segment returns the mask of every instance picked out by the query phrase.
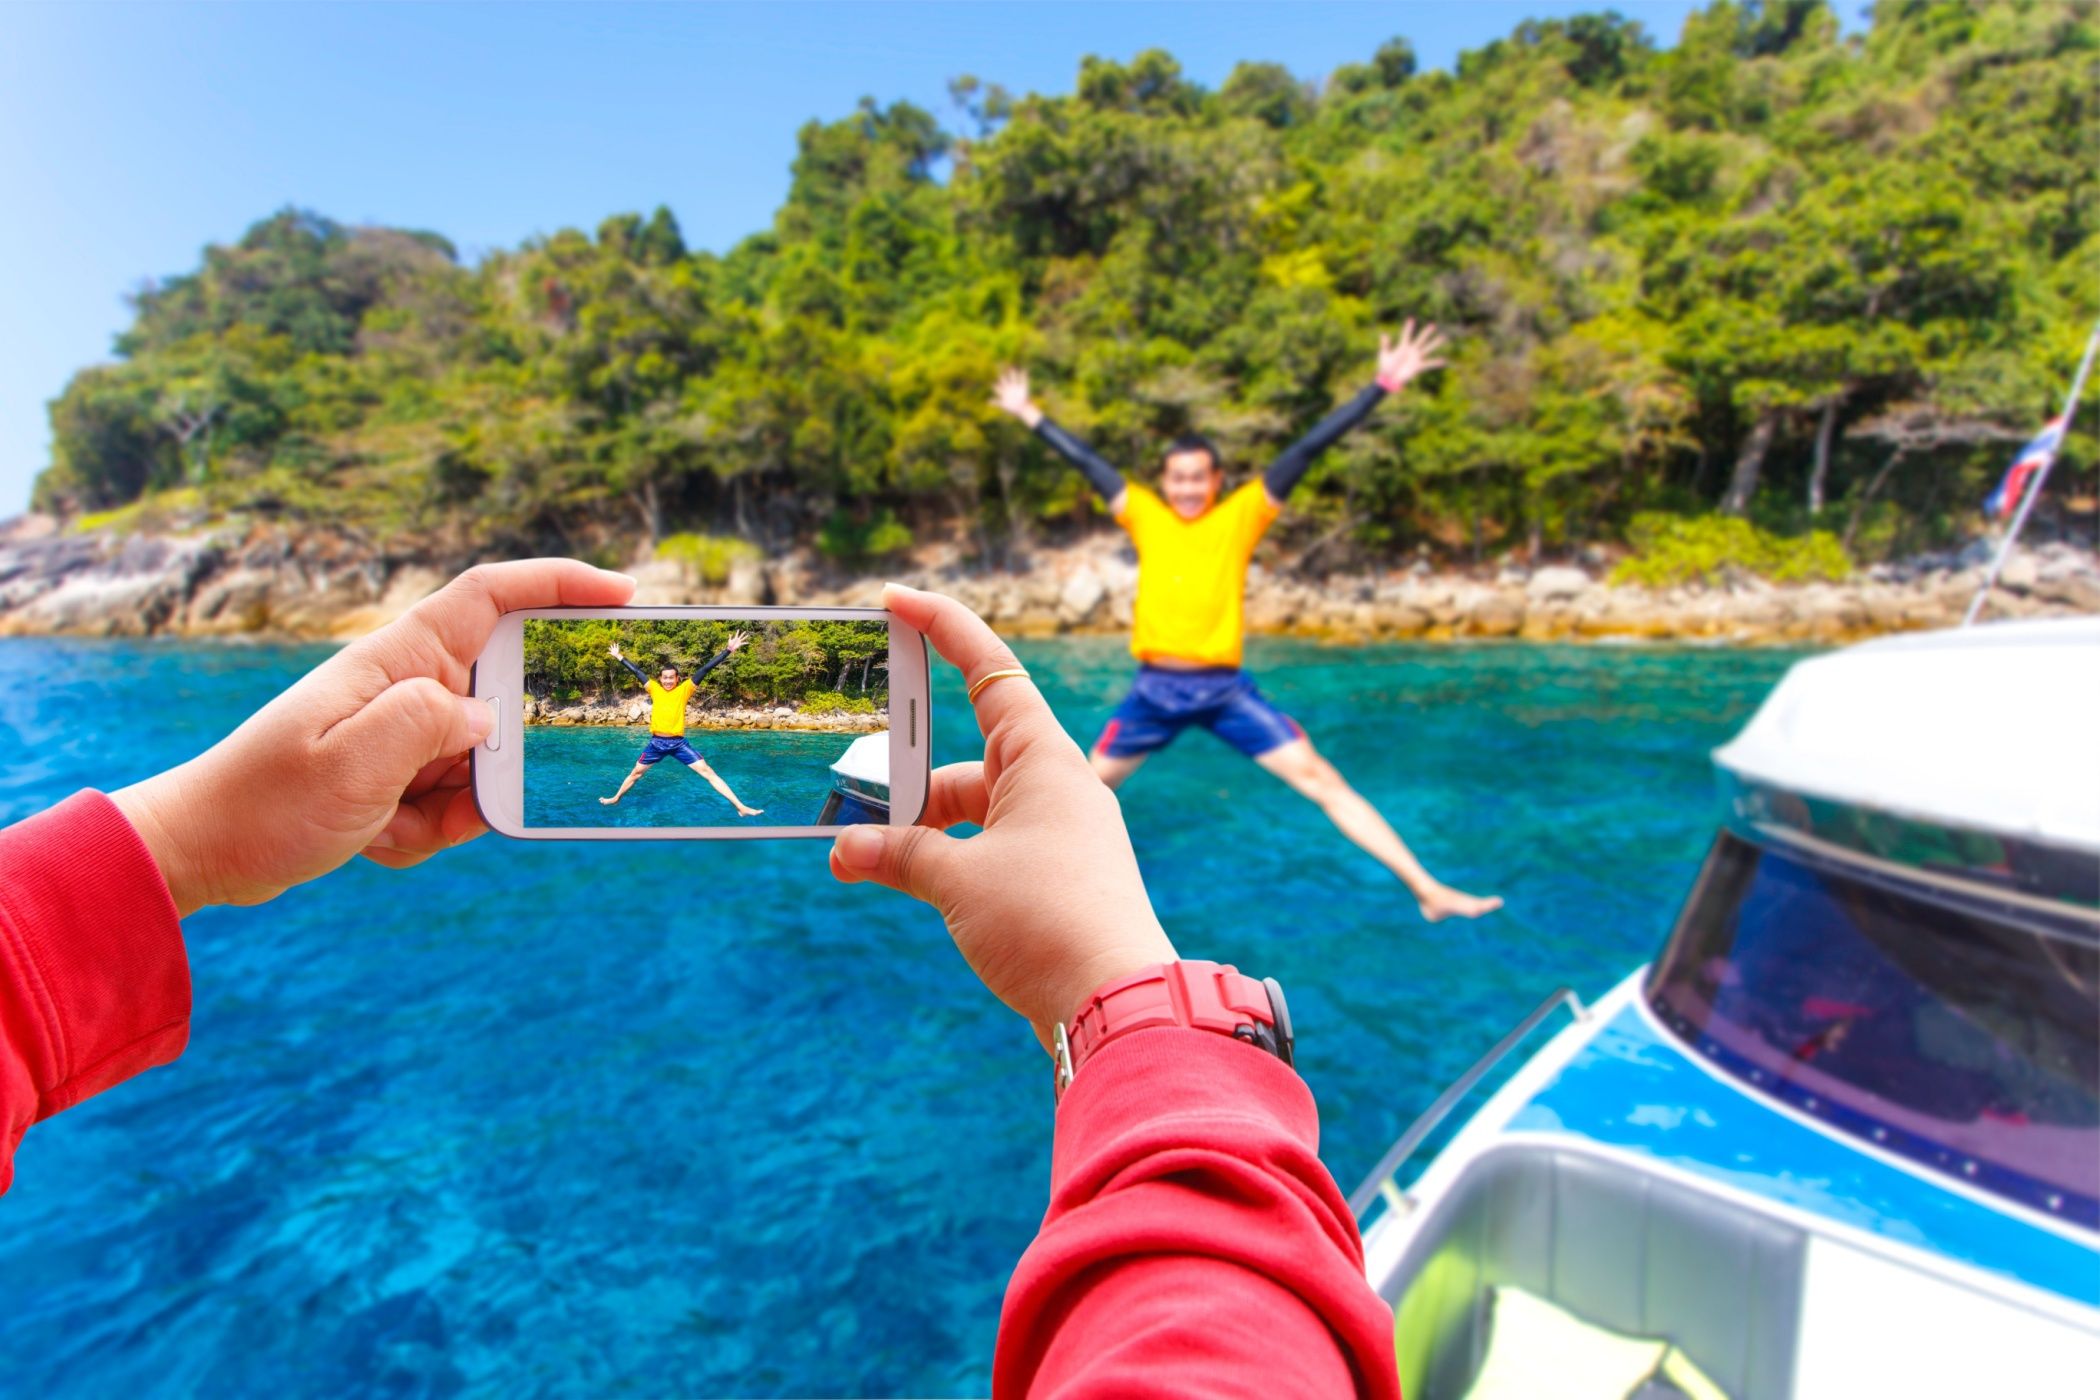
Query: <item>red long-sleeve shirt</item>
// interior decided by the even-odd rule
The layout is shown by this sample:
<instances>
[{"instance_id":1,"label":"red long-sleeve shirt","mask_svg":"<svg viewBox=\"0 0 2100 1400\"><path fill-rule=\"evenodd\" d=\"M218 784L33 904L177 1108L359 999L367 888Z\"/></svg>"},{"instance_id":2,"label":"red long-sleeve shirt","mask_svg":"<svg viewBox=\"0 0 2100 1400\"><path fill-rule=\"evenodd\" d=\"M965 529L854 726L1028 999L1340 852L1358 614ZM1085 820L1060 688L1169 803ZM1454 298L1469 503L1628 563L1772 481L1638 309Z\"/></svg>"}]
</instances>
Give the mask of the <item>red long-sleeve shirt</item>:
<instances>
[{"instance_id":1,"label":"red long-sleeve shirt","mask_svg":"<svg viewBox=\"0 0 2100 1400\"><path fill-rule=\"evenodd\" d=\"M996 1347L994 1390L1000 1396L1397 1396L1391 1315L1363 1280L1360 1239L1342 1198L1318 1158L1315 1107L1301 1079L1261 1050L1210 1032L1153 1028L1112 1041L1088 1062L1057 1110L1051 1207L1009 1285ZM0 1193L11 1185L13 1151L30 1125L181 1053L187 1041L191 994L178 917L151 854L109 799L91 791L0 832Z\"/></svg>"}]
</instances>

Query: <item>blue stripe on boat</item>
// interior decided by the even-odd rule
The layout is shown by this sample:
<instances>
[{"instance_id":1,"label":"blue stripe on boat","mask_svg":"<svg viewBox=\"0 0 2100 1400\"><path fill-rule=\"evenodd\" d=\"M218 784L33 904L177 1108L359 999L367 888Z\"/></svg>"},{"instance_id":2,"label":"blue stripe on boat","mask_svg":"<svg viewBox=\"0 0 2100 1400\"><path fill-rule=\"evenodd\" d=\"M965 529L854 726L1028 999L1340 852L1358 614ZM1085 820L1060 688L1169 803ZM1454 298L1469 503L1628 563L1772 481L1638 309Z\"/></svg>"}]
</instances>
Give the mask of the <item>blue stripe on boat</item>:
<instances>
[{"instance_id":1,"label":"blue stripe on boat","mask_svg":"<svg viewBox=\"0 0 2100 1400\"><path fill-rule=\"evenodd\" d=\"M2089 1306L2100 1306L2100 1240L2084 1245L1959 1194L1834 1140L1716 1079L1632 1006L1623 1008L1508 1124L1510 1130L1560 1133L1639 1153L1709 1179L1896 1241L2026 1283Z\"/></svg>"}]
</instances>

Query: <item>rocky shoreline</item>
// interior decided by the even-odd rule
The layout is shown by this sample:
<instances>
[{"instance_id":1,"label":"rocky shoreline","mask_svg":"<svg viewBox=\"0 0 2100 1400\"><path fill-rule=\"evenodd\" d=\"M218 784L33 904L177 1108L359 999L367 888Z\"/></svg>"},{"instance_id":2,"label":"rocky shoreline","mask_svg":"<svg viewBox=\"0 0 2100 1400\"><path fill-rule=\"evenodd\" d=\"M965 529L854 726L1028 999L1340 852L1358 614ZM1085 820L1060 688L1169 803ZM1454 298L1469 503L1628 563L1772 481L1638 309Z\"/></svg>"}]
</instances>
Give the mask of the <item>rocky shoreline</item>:
<instances>
[{"instance_id":1,"label":"rocky shoreline","mask_svg":"<svg viewBox=\"0 0 2100 1400\"><path fill-rule=\"evenodd\" d=\"M731 731L793 731L860 734L881 732L889 728L886 715L879 713L808 714L792 706L764 707L737 706L687 710L688 730ZM529 726L564 727L634 727L647 725L648 704L633 696L612 700L600 698L558 706L527 696L525 703L525 723Z\"/></svg>"},{"instance_id":2,"label":"rocky shoreline","mask_svg":"<svg viewBox=\"0 0 2100 1400\"><path fill-rule=\"evenodd\" d=\"M1979 540L1963 552L1874 566L1843 582L1778 585L1747 576L1725 586L1654 589L1608 584L1604 557L1531 569L1509 563L1470 570L1433 570L1425 561L1405 569L1308 577L1264 559L1251 570L1246 609L1249 632L1351 642L1378 640L1670 641L1746 645L1841 644L1873 635L1956 625L1981 579L1989 548ZM251 525L166 535L66 534L47 518L28 515L0 525L0 635L348 639L394 618L472 559L404 558L346 534ZM1136 585L1136 560L1121 535L1103 530L1069 547L1036 551L1024 572L971 567L949 547L930 548L886 575L956 595L1013 637L1122 632L1128 628ZM880 577L845 580L810 556L799 554L739 565L722 584L709 587L664 560L637 563L638 603L871 605L879 599ZM2049 543L2016 552L1985 615L1994 619L2100 613L2100 563L2091 551Z\"/></svg>"}]
</instances>

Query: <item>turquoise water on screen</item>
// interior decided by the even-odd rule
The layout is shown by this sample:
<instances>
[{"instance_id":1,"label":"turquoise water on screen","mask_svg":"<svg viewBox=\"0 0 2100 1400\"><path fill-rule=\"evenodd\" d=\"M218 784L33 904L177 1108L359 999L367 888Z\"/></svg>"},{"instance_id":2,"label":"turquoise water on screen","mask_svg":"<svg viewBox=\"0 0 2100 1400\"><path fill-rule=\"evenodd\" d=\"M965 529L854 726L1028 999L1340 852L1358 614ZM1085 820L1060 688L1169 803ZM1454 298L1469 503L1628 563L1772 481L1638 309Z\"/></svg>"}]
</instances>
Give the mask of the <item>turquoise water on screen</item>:
<instances>
[{"instance_id":1,"label":"turquoise water on screen","mask_svg":"<svg viewBox=\"0 0 2100 1400\"><path fill-rule=\"evenodd\" d=\"M205 911L186 926L197 1004L186 1057L31 1130L0 1208L0 1389L22 1394L968 1394L986 1392L1000 1293L1045 1204L1052 1109L1048 1065L1025 1027L970 978L934 913L886 891L832 884L821 843L527 844L488 837L403 874L357 864L259 909ZM1189 735L1134 778L1123 798L1153 900L1179 948L1282 979L1300 1030L1300 1065L1320 1101L1324 1157L1347 1190L1437 1091L1557 983L1600 994L1658 945L1716 821L1706 754L1744 719L1791 659L1778 653L1503 646L1332 648L1261 641L1249 655L1262 684L1450 882L1507 895L1509 911L1476 924L1423 925L1396 884L1273 780L1204 734ZM0 641L0 822L26 815L85 785L115 787L198 751L326 652L288 649ZM1089 740L1130 677L1118 643L1094 639L1021 648L1070 730ZM935 667L936 754L976 756L954 672ZM664 771L643 781L705 788L692 773Z\"/></svg>"},{"instance_id":2,"label":"turquoise water on screen","mask_svg":"<svg viewBox=\"0 0 2100 1400\"><path fill-rule=\"evenodd\" d=\"M858 735L780 730L735 731L691 729L687 742L746 805L760 808L764 818L743 819L704 779L670 756L656 761L619 803L608 807L598 800L616 793L647 744L651 732L645 727L524 726L524 820L528 827L593 828L612 826L665 826L808 825L816 822L831 787L831 767Z\"/></svg>"}]
</instances>

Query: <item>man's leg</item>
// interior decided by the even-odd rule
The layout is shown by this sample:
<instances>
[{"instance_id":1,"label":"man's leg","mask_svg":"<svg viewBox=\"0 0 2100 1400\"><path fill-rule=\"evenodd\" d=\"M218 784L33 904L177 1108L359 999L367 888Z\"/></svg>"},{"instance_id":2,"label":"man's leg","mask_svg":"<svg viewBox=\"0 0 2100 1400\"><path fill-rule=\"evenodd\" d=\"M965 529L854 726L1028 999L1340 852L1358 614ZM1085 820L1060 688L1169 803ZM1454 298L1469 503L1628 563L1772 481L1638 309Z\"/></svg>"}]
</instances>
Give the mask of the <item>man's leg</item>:
<instances>
[{"instance_id":1,"label":"man's leg","mask_svg":"<svg viewBox=\"0 0 2100 1400\"><path fill-rule=\"evenodd\" d=\"M1089 754L1089 761L1096 774L1113 790L1119 788L1145 761L1149 754L1143 753L1125 756L1115 756L1108 753L1098 744Z\"/></svg>"},{"instance_id":2,"label":"man's leg","mask_svg":"<svg viewBox=\"0 0 2100 1400\"><path fill-rule=\"evenodd\" d=\"M687 766L704 779L735 808L739 816L748 817L762 814L763 809L746 806L735 794L721 777L703 760L696 758Z\"/></svg>"},{"instance_id":3,"label":"man's leg","mask_svg":"<svg viewBox=\"0 0 2100 1400\"><path fill-rule=\"evenodd\" d=\"M1400 879L1417 899L1423 917L1432 923L1451 916L1477 917L1502 907L1501 897L1477 897L1444 885L1429 874L1393 828L1314 747L1309 739L1302 736L1256 756L1256 763L1320 807L1341 832Z\"/></svg>"},{"instance_id":4,"label":"man's leg","mask_svg":"<svg viewBox=\"0 0 2100 1400\"><path fill-rule=\"evenodd\" d=\"M599 798L601 805L616 805L632 787L636 781L648 771L648 765L637 762L627 776L614 796Z\"/></svg>"}]
</instances>

